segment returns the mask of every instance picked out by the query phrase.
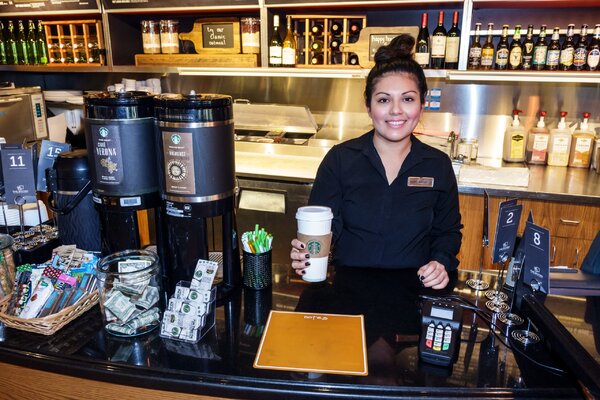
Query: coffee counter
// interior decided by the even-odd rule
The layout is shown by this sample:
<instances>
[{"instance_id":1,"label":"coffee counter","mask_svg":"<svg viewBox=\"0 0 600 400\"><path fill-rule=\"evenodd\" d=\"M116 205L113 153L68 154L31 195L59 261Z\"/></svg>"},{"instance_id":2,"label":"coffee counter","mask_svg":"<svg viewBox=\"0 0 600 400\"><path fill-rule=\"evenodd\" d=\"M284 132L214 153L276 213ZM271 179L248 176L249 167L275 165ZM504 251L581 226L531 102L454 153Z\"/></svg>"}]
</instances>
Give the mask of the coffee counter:
<instances>
[{"instance_id":1,"label":"coffee counter","mask_svg":"<svg viewBox=\"0 0 600 400\"><path fill-rule=\"evenodd\" d=\"M233 292L230 298L217 304L217 324L198 344L189 344L161 338L156 331L138 338L121 338L110 336L103 330L98 306L54 335L46 337L0 326L0 359L2 363L0 399L12 396L34 398L52 397L57 398L134 398L244 398L252 399L351 398L450 397L504 398L509 397L550 398L582 398L581 389L576 375L543 342L525 347L512 340L507 343L490 335L489 328L479 319L477 331L470 329L474 314L465 310L459 359L452 368L441 368L421 363L417 354L418 315L414 304L384 308L381 315L367 311L366 322L369 375L364 377L254 369L253 362L270 309L290 311L298 309L306 312L335 311L334 304L342 304L346 313L362 306L349 298L339 297L330 284L306 284L292 274L288 265L273 265L273 289L258 291L245 289ZM584 318L586 299L550 296L547 300L555 309L555 314L598 360L598 350L594 347L592 337L598 342L598 314ZM464 285L467 274L461 273L453 293L474 299L473 292ZM555 375L546 367L564 369L567 373ZM486 274L484 278L493 283L494 274ZM511 351L511 346L519 346L519 351ZM483 305L483 297L476 300ZM538 332L543 338L547 332ZM289 346L302 346L301 342Z\"/></svg>"},{"instance_id":2,"label":"coffee counter","mask_svg":"<svg viewBox=\"0 0 600 400\"><path fill-rule=\"evenodd\" d=\"M528 198L553 201L600 205L600 175L589 169L560 167L555 167L518 164L518 166L527 167L529 171L529 181L528 186L518 186L482 184L467 184L459 182L459 193L482 194L485 188L491 196ZM264 143L236 142L236 172L238 176L258 179L291 181L295 182L310 183L314 180L320 162L329 149L336 142L328 140L315 140L314 145L304 146Z\"/></svg>"}]
</instances>

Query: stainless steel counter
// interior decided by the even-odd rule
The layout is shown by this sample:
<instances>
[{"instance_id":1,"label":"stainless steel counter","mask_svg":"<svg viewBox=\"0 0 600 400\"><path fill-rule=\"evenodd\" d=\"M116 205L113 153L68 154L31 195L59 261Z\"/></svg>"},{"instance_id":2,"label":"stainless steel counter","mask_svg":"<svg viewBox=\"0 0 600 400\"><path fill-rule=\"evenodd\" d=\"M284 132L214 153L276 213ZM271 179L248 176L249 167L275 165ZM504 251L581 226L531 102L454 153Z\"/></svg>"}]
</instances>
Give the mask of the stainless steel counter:
<instances>
[{"instance_id":1,"label":"stainless steel counter","mask_svg":"<svg viewBox=\"0 0 600 400\"><path fill-rule=\"evenodd\" d=\"M308 146L303 146L242 142L236 142L236 169L238 176L263 179L306 183L313 181L322 158L336 141L330 140L315 140L311 139ZM521 167L527 167L529 172L528 186L521 186L463 183L459 179L459 192L463 193L478 194L483 193L484 189L491 195L500 196L538 199L588 204L600 205L600 175L588 169L560 167L536 166L527 166L523 164Z\"/></svg>"}]
</instances>

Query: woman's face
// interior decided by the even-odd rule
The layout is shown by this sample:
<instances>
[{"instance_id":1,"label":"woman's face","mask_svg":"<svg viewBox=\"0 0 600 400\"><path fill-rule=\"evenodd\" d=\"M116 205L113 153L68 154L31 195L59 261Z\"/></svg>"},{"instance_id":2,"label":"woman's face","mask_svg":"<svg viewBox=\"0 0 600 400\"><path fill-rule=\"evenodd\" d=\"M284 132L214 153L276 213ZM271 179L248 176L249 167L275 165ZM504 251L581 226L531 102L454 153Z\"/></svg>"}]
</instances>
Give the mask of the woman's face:
<instances>
[{"instance_id":1,"label":"woman's face","mask_svg":"<svg viewBox=\"0 0 600 400\"><path fill-rule=\"evenodd\" d=\"M393 73L381 77L374 86L371 102L368 108L368 113L372 120L376 135L385 140L391 142L401 142L410 136L420 119L423 109L423 105L420 100L420 95L417 83L409 74Z\"/></svg>"}]
</instances>

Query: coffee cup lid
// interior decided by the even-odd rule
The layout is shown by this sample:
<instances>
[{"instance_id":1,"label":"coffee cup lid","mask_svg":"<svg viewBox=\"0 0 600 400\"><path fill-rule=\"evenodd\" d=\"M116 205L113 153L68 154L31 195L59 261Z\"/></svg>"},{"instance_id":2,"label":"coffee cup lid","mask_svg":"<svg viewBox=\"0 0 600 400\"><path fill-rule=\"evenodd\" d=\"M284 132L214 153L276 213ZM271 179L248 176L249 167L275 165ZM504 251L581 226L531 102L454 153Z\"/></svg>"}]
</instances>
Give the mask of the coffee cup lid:
<instances>
[{"instance_id":1,"label":"coffee cup lid","mask_svg":"<svg viewBox=\"0 0 600 400\"><path fill-rule=\"evenodd\" d=\"M296 215L296 219L301 219L307 221L321 221L328 220L333 218L333 214L331 208L324 206L306 206L298 208Z\"/></svg>"}]
</instances>

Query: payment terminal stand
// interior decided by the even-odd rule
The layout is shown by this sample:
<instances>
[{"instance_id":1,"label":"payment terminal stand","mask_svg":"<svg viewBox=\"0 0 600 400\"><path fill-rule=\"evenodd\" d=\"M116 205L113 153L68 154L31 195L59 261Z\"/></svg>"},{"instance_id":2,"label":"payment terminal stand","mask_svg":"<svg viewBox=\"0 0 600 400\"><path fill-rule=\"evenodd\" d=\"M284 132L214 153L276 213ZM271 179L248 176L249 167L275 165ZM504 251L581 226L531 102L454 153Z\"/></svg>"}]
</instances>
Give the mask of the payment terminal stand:
<instances>
[{"instance_id":1,"label":"payment terminal stand","mask_svg":"<svg viewBox=\"0 0 600 400\"><path fill-rule=\"evenodd\" d=\"M460 344L462 325L462 308L458 305L442 300L428 300L423 303L422 310L422 323L420 340L419 345L419 356L422 361L441 366L447 366L451 365L456 361Z\"/></svg>"}]
</instances>

